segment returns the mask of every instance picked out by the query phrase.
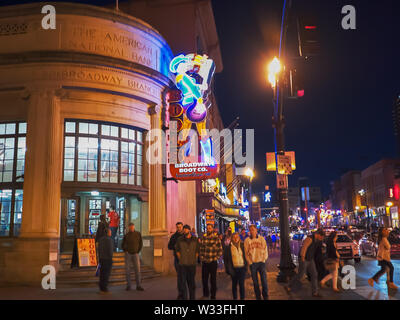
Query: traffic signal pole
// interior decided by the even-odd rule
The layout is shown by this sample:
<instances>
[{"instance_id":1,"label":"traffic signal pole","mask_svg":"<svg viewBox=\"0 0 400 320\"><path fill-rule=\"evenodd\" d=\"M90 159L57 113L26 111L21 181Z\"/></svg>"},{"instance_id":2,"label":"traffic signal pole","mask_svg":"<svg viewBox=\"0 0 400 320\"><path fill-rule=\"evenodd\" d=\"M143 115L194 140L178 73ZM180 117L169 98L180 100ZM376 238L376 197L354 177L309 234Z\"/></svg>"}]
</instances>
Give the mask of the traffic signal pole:
<instances>
[{"instance_id":1,"label":"traffic signal pole","mask_svg":"<svg viewBox=\"0 0 400 320\"><path fill-rule=\"evenodd\" d=\"M279 188L278 192L280 212L279 218L280 234L281 248L280 263L278 267L280 271L277 277L277 282L287 282L290 277L293 276L295 267L292 260L289 239L289 223L288 200L288 187L286 182L285 188ZM285 150L284 131L284 125L283 108L284 96L287 91L287 79L286 70L284 70L279 75L274 92L274 109L273 124L275 141L276 169L276 173L278 176L278 155L284 155ZM281 38L279 58L284 60L285 45L288 25L288 12L291 6L291 0L289 0L288 8L286 8L286 0L284 0L283 13L281 31Z\"/></svg>"}]
</instances>

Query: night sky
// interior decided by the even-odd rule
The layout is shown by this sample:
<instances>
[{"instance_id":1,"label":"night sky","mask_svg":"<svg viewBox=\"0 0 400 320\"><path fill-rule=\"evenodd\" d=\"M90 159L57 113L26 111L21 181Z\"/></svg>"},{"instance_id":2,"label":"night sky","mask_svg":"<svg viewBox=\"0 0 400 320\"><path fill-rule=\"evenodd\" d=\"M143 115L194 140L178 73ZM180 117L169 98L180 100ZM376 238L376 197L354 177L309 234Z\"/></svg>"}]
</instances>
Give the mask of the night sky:
<instances>
[{"instance_id":1,"label":"night sky","mask_svg":"<svg viewBox=\"0 0 400 320\"><path fill-rule=\"evenodd\" d=\"M399 1L379 0L305 0L294 0L295 9L309 12L318 19L321 49L320 56L298 66L305 76L305 98L285 103L286 134L286 150L295 151L297 170L289 179L289 186L296 186L298 177L309 177L312 186L320 186L327 197L330 190L329 182L338 178L349 169L362 170L384 157L394 157L396 153L392 119L392 108L395 98L400 92L400 83L398 75L400 70L400 36ZM278 53L280 28L283 0L212 0L224 66L223 72L216 75L216 94L219 108L226 127L239 115L241 129L255 129L256 159L254 192L263 191L265 185L275 186L275 174L266 172L265 153L274 151L273 129L271 125L272 109L272 92L265 78L266 64ZM355 6L357 14L357 30L343 30L341 26L341 7L349 4ZM102 5L113 1L100 0L96 1L72 1ZM39 1L1 1L3 5Z\"/></svg>"},{"instance_id":2,"label":"night sky","mask_svg":"<svg viewBox=\"0 0 400 320\"><path fill-rule=\"evenodd\" d=\"M400 36L399 1L336 1L294 1L296 7L309 12L319 20L321 52L319 57L300 65L305 77L305 97L286 103L284 113L286 120L286 150L295 151L297 170L289 179L289 186L296 186L298 177L309 177L311 185L321 187L325 195L329 195L330 187L329 182L338 178L349 169L362 170L384 157L395 157L396 151L392 120L392 109L395 97L400 93L399 73L400 69ZM274 151L274 142L271 118L273 110L272 101L272 91L266 82L264 70L268 61L278 54L280 25L283 1L233 0L214 0L213 4L224 66L224 71L216 76L217 100L226 125L239 115L241 128L254 128L256 149L256 177L253 190L263 192L265 184L275 186L275 174L266 172L265 153ZM348 3L355 6L357 16L357 30L343 30L341 26L341 8Z\"/></svg>"}]
</instances>

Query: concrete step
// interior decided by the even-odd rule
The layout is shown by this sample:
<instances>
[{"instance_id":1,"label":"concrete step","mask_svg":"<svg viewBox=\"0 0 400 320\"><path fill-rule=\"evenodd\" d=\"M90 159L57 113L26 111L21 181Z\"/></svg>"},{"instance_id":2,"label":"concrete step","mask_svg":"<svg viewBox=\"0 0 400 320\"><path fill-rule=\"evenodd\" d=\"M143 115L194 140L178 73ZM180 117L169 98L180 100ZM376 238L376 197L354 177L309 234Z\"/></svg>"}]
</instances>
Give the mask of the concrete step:
<instances>
[{"instance_id":1,"label":"concrete step","mask_svg":"<svg viewBox=\"0 0 400 320\"><path fill-rule=\"evenodd\" d=\"M94 277L96 272L96 268L91 270L79 270L63 271L58 273L57 278L61 279L65 279L69 278L73 279L82 278L87 278ZM112 268L111 276L116 275L125 275L125 268L116 269ZM156 273L155 271L149 268L141 268L141 273L143 274L147 274ZM133 270L131 273L134 274Z\"/></svg>"}]
</instances>

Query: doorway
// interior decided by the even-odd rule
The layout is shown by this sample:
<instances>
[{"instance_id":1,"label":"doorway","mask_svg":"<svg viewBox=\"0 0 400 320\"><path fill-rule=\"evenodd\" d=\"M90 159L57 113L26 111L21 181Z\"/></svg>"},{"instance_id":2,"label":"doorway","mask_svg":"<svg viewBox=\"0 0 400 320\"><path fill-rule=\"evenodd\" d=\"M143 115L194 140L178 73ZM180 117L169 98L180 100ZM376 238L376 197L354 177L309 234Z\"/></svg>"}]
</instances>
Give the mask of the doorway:
<instances>
[{"instance_id":1,"label":"doorway","mask_svg":"<svg viewBox=\"0 0 400 320\"><path fill-rule=\"evenodd\" d=\"M62 217L61 218L61 231L60 248L62 252L72 252L74 243L74 239L79 235L79 225L80 221L79 206L80 204L79 197L75 197L71 198L66 198L62 199L61 206Z\"/></svg>"}]
</instances>

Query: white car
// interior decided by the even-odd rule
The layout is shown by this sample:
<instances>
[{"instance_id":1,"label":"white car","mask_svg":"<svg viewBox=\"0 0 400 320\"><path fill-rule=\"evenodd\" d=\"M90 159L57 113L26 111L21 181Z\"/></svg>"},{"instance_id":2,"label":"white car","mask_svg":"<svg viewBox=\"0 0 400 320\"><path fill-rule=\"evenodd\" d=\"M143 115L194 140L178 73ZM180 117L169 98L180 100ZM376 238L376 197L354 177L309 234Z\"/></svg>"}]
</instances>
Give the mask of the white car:
<instances>
[{"instance_id":1,"label":"white car","mask_svg":"<svg viewBox=\"0 0 400 320\"><path fill-rule=\"evenodd\" d=\"M337 248L342 260L349 260L353 259L357 263L361 261L361 253L359 244L355 241L353 240L345 233L339 232L341 233L338 233L336 244L337 242Z\"/></svg>"}]
</instances>

